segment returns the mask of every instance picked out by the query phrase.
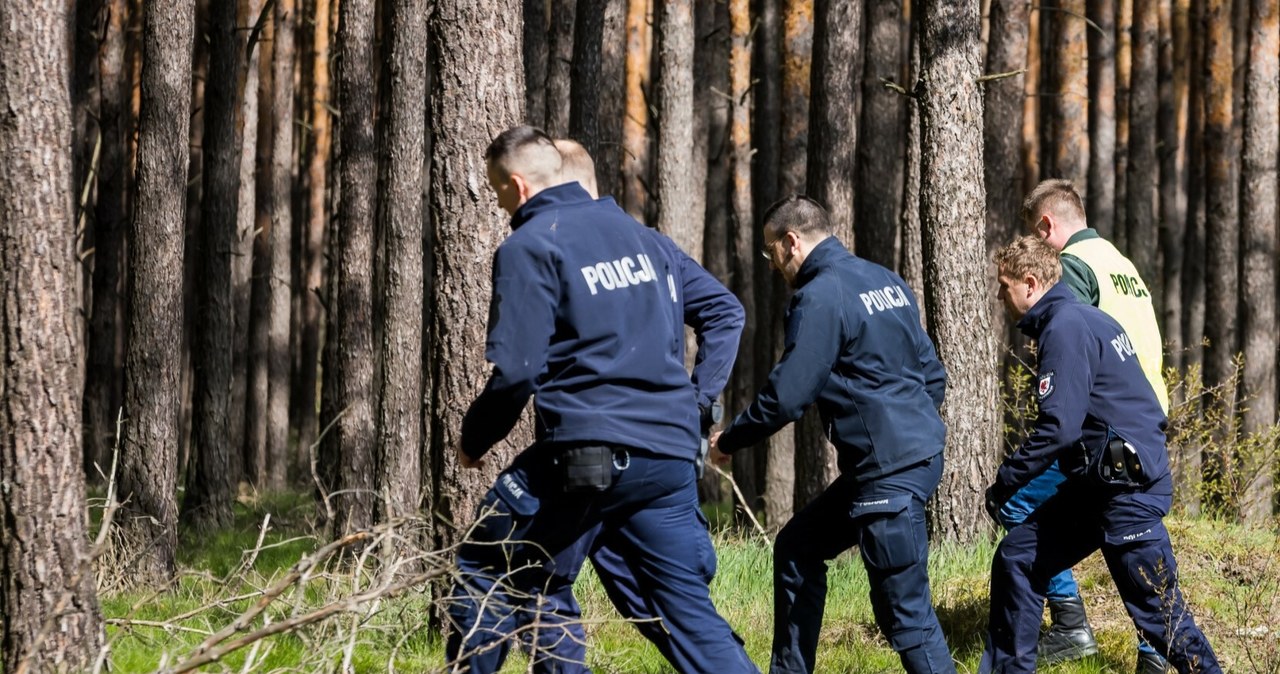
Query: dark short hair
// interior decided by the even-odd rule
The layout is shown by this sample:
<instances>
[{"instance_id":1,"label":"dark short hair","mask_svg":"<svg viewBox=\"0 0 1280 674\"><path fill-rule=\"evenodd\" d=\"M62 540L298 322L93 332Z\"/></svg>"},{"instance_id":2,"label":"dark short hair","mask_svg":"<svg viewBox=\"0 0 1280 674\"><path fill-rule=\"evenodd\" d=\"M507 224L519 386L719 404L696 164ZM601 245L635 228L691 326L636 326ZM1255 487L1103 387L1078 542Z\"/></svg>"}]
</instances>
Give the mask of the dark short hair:
<instances>
[{"instance_id":1,"label":"dark short hair","mask_svg":"<svg viewBox=\"0 0 1280 674\"><path fill-rule=\"evenodd\" d=\"M486 161L499 163L518 151L530 145L540 145L544 144L555 151L554 140L545 132L539 128L527 125L522 125L508 129L497 136L489 145L485 151L484 157Z\"/></svg>"},{"instance_id":2,"label":"dark short hair","mask_svg":"<svg viewBox=\"0 0 1280 674\"><path fill-rule=\"evenodd\" d=\"M767 230L778 236L789 231L804 236L815 234L829 235L833 233L827 212L818 202L806 196L798 194L792 194L771 205L764 214L764 223Z\"/></svg>"},{"instance_id":3,"label":"dark short hair","mask_svg":"<svg viewBox=\"0 0 1280 674\"><path fill-rule=\"evenodd\" d=\"M1048 179L1041 182L1027 195L1022 205L1021 216L1025 224L1032 225L1046 212L1051 212L1055 218L1071 218L1080 222L1085 222L1086 214L1083 202L1073 182L1065 179Z\"/></svg>"}]
</instances>

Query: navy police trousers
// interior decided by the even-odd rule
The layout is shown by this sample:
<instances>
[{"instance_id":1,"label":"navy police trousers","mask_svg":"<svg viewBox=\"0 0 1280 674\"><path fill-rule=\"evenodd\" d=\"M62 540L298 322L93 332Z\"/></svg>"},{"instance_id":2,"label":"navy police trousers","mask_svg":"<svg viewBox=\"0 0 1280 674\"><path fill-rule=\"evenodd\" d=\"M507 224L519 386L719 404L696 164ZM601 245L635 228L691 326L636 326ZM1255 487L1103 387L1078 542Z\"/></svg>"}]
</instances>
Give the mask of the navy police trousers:
<instances>
[{"instance_id":1,"label":"navy police trousers","mask_svg":"<svg viewBox=\"0 0 1280 674\"><path fill-rule=\"evenodd\" d=\"M668 636L672 663L682 672L757 673L741 643L711 602L707 581L714 572L714 552L696 500L696 487L691 462L635 450L619 451L612 487L600 492L566 493L552 460L554 448L537 445L521 454L494 484L481 503L477 523L457 552L458 576L449 595L448 615L452 624L445 651L455 671L485 674L499 670L512 644L524 639L534 645L534 667L541 672L585 672L585 649L575 601L569 606L559 599L568 592L585 556L595 545L594 533L609 542L609 549L628 556L625 566L635 576L629 593L657 617Z\"/></svg>"},{"instance_id":2,"label":"navy police trousers","mask_svg":"<svg viewBox=\"0 0 1280 674\"><path fill-rule=\"evenodd\" d=\"M992 565L989 637L979 672L1005 674L1035 672L1037 646L1045 596L1051 578L1100 549L1127 610L1143 638L1179 672L1222 672L1214 652L1193 618L1178 587L1176 562L1162 519L1171 505L1168 478L1142 492L1109 493L1070 479L1022 524L1012 528L998 546Z\"/></svg>"},{"instance_id":3,"label":"navy police trousers","mask_svg":"<svg viewBox=\"0 0 1280 674\"><path fill-rule=\"evenodd\" d=\"M827 589L827 562L853 546L859 546L870 584L872 609L877 623L909 674L941 673L954 674L956 670L933 608L927 572L928 544L924 506L939 484L944 459L940 453L925 462L861 484L842 476L795 516L780 532L774 545L774 592L775 610L771 673L813 672Z\"/></svg>"}]
</instances>

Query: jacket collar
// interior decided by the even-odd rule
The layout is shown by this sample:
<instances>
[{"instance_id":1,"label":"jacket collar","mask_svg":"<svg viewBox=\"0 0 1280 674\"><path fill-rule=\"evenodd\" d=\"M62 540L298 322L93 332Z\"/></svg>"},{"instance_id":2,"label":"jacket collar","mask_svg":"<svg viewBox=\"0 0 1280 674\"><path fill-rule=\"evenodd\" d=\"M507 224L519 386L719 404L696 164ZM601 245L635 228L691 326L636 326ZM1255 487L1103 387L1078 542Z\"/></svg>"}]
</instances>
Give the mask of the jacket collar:
<instances>
[{"instance_id":1,"label":"jacket collar","mask_svg":"<svg viewBox=\"0 0 1280 674\"><path fill-rule=\"evenodd\" d=\"M513 231L538 215L558 208L592 202L590 195L575 181L543 189L532 197L515 212L510 221L510 226Z\"/></svg>"},{"instance_id":2,"label":"jacket collar","mask_svg":"<svg viewBox=\"0 0 1280 674\"><path fill-rule=\"evenodd\" d=\"M795 284L798 289L809 282L824 268L828 267L837 259L850 254L836 236L832 235L822 241L810 251L797 274Z\"/></svg>"},{"instance_id":3,"label":"jacket collar","mask_svg":"<svg viewBox=\"0 0 1280 674\"><path fill-rule=\"evenodd\" d=\"M1071 235L1064 246L1070 246L1079 242L1091 239L1101 238L1096 229L1089 227L1085 228Z\"/></svg>"},{"instance_id":4,"label":"jacket collar","mask_svg":"<svg viewBox=\"0 0 1280 674\"><path fill-rule=\"evenodd\" d=\"M1079 301L1069 288L1066 283L1058 282L1046 292L1034 306L1017 322L1017 327L1027 336L1032 339L1038 339L1048 321L1059 306L1066 303L1073 303Z\"/></svg>"}]
</instances>

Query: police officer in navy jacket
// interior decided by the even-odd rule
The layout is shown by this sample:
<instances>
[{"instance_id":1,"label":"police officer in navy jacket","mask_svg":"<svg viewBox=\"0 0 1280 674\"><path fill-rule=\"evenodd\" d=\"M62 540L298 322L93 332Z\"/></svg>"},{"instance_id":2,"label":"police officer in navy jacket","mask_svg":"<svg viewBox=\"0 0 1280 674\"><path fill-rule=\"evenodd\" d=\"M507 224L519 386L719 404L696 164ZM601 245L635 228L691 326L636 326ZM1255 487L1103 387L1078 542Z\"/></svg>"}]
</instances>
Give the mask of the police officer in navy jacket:
<instances>
[{"instance_id":1,"label":"police officer in navy jacket","mask_svg":"<svg viewBox=\"0 0 1280 674\"><path fill-rule=\"evenodd\" d=\"M1001 298L1018 327L1038 345L1037 419L1029 436L1001 466L987 494L987 510L994 517L1011 496L1057 461L1066 477L1064 484L1021 525L1010 529L998 547L991 571L990 636L979 671L1006 674L1035 671L1040 621L1050 579L1100 548L1125 606L1142 636L1180 672L1221 672L1215 654L1194 621L1178 588L1176 563L1162 519L1172 503L1172 483L1164 437L1166 417L1142 368L1132 341L1116 321L1102 311L1079 301L1066 285L1058 283L1061 271L1057 250L1037 236L1023 236L996 253Z\"/></svg>"},{"instance_id":2,"label":"police officer in navy jacket","mask_svg":"<svg viewBox=\"0 0 1280 674\"><path fill-rule=\"evenodd\" d=\"M938 412L945 393L945 374L929 338L921 327L917 300L900 277L885 268L850 254L834 236L825 210L814 201L794 195L773 205L765 215L765 254L795 289L787 312L785 350L754 402L714 439L716 461L729 453L758 443L802 416L804 409L815 403L829 438L838 450L839 478L781 529L774 546L775 609L771 672L813 672L826 594L826 563L853 546L859 546L871 585L871 599L877 623L909 673L956 672L932 605L927 572L928 546L924 507L940 481L943 464L944 427Z\"/></svg>"},{"instance_id":3,"label":"police officer in navy jacket","mask_svg":"<svg viewBox=\"0 0 1280 674\"><path fill-rule=\"evenodd\" d=\"M715 555L697 503L693 462L698 449L698 405L711 403L707 392L722 389L736 354L744 313L732 294L665 237L639 224L612 204L594 201L577 183L560 184L561 158L550 138L533 127L515 127L498 136L486 152L488 176L500 206L512 214L512 233L496 250L486 356L493 367L488 383L465 414L458 460L465 467L478 466L487 450L511 431L529 397L533 395L536 439L497 479L480 506L478 523L458 552L458 579L448 597L452 628L446 651L459 670L477 674L499 670L517 627L539 613L542 594L568 566L582 564L561 554L597 528L632 561L639 587L672 637L673 663L681 672L757 672L727 623L715 612L707 585ZM692 382L684 366L684 324L694 325L700 347Z\"/></svg>"}]
</instances>

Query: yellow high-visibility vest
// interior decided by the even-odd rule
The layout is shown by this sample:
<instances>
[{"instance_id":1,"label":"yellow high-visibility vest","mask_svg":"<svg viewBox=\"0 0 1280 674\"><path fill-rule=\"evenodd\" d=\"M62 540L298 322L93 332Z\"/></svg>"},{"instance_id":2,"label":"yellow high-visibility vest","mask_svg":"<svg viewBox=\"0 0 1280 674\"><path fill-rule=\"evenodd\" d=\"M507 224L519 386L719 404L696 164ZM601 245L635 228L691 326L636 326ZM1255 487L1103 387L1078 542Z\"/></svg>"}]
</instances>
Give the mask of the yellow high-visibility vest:
<instances>
[{"instance_id":1,"label":"yellow high-visibility vest","mask_svg":"<svg viewBox=\"0 0 1280 674\"><path fill-rule=\"evenodd\" d=\"M1162 374L1163 358L1163 345L1150 291L1131 261L1119 252L1111 242L1099 237L1080 240L1065 247L1061 254L1074 256L1084 262L1095 273L1098 290L1098 307L1118 322L1128 335L1134 346L1143 371L1153 388L1163 410L1167 413L1169 408L1168 391Z\"/></svg>"}]
</instances>

